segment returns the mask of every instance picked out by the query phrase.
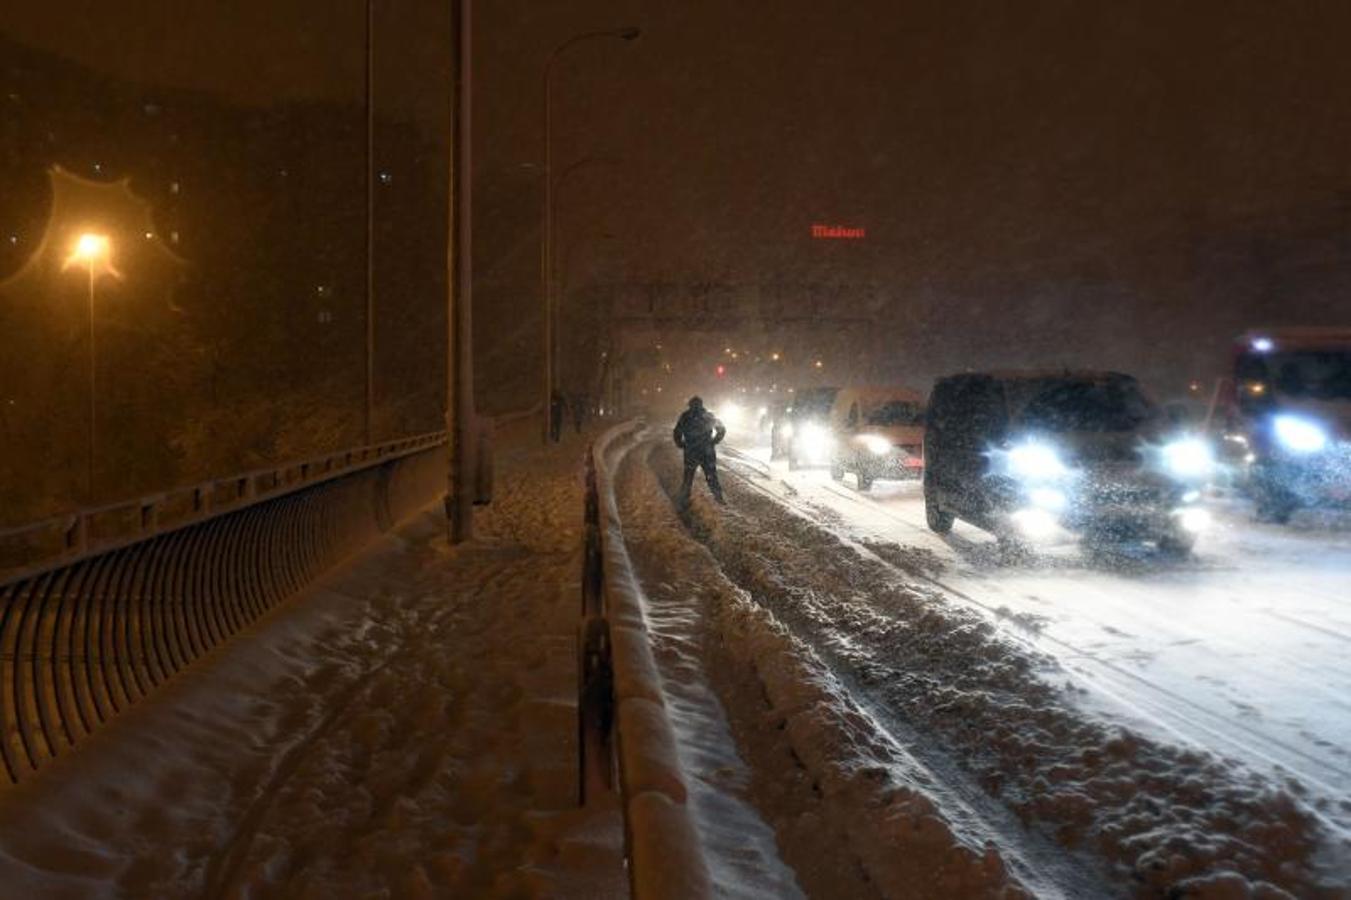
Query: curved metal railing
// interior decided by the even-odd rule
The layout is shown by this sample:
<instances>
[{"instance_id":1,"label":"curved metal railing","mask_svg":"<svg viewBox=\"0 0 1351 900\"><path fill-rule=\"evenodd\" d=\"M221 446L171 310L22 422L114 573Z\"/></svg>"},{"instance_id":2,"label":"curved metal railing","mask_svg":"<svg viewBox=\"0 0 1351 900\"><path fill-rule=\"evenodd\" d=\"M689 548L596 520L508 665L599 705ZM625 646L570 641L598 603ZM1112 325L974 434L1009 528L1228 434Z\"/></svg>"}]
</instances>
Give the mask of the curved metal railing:
<instances>
[{"instance_id":1,"label":"curved metal railing","mask_svg":"<svg viewBox=\"0 0 1351 900\"><path fill-rule=\"evenodd\" d=\"M133 501L85 510L0 533L0 647L0 763L11 782L22 781L336 563L435 497L445 487L444 433L399 440L209 482Z\"/></svg>"}]
</instances>

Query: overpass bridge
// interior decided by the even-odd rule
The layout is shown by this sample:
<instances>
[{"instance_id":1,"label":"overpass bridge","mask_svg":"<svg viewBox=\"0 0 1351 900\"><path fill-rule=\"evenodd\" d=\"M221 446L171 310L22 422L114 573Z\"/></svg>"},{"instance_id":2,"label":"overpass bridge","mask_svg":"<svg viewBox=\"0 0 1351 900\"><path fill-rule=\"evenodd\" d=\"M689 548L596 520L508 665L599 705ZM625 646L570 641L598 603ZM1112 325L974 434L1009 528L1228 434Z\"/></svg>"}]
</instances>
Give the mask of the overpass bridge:
<instances>
[{"instance_id":1,"label":"overpass bridge","mask_svg":"<svg viewBox=\"0 0 1351 900\"><path fill-rule=\"evenodd\" d=\"M445 432L407 437L208 481L157 494L91 508L0 531L0 762L10 783L24 781L81 744L96 731L336 564L435 499L445 486Z\"/></svg>"}]
</instances>

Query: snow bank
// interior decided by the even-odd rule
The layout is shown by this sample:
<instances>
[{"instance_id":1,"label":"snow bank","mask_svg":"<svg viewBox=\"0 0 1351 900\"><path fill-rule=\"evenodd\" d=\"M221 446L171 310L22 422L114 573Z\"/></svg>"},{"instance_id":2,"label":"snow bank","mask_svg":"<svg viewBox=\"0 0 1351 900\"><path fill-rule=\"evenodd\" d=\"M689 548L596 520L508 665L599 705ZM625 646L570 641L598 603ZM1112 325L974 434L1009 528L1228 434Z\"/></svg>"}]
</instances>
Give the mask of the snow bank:
<instances>
[{"instance_id":1,"label":"snow bank","mask_svg":"<svg viewBox=\"0 0 1351 900\"><path fill-rule=\"evenodd\" d=\"M773 771L760 770L757 801L775 824L781 849L812 897L935 896L958 898L1029 896L1009 875L996 848L970 844L955 833L934 801L902 775L909 765L904 753L853 700L810 649L774 620L772 615L727 581L705 549L685 536L651 471L635 465L626 471L623 490L626 536L639 568L670 580L648 585L650 617L663 614L662 604L677 604L697 595L710 645L706 649L715 687L731 712L748 758L774 762Z\"/></svg>"},{"instance_id":2,"label":"snow bank","mask_svg":"<svg viewBox=\"0 0 1351 900\"><path fill-rule=\"evenodd\" d=\"M1056 684L1049 664L1001 637L995 624L929 589L915 586L903 573L728 478L732 507L718 510L696 499L688 523L731 578L819 655L888 727L914 734L925 760L952 761L959 772L1066 848L1104 860L1121 884L1149 896L1179 892L1208 897L1240 878L1254 896L1343 896L1346 869L1321 874L1314 863L1328 836L1288 788L1241 771L1210 755L1152 741L1083 716ZM679 474L672 454L655 453L653 463L670 493Z\"/></svg>"},{"instance_id":3,"label":"snow bank","mask_svg":"<svg viewBox=\"0 0 1351 900\"><path fill-rule=\"evenodd\" d=\"M610 625L617 740L622 794L625 807L634 896L639 900L697 900L714 895L701 844L685 803L688 798L679 752L665 705L665 695L647 636L641 589L633 573L617 511L613 480L614 469L633 445L640 424L630 422L607 431L593 447L598 499L605 616Z\"/></svg>"}]
</instances>

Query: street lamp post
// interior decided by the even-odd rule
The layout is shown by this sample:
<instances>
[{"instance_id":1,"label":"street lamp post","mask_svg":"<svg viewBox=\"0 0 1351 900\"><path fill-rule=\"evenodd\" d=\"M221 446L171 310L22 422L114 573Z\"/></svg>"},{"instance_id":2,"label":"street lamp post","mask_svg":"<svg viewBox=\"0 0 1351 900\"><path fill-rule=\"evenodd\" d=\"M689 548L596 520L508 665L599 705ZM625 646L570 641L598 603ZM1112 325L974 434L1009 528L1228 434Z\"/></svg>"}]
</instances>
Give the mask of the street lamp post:
<instances>
[{"instance_id":1,"label":"street lamp post","mask_svg":"<svg viewBox=\"0 0 1351 900\"><path fill-rule=\"evenodd\" d=\"M449 544L459 544L473 539L473 503L479 491L477 433L474 403L472 345L472 17L472 0L454 0L452 13L456 31L456 50L453 62L453 107L449 217L448 280L446 420L449 450L448 485L445 504Z\"/></svg>"},{"instance_id":2,"label":"street lamp post","mask_svg":"<svg viewBox=\"0 0 1351 900\"><path fill-rule=\"evenodd\" d=\"M550 211L554 217L549 228L551 248L548 264L546 299L548 303L546 310L547 331L550 341L546 362L550 367L549 377L551 389L558 385L560 323L559 316L560 308L566 297L566 282L568 258L568 251L565 249L563 271L564 281L562 298L555 296L558 292L554 287L557 281L552 246L559 242L553 238L558 233L557 210ZM590 166L603 165L619 165L620 160L606 157L586 157L567 166L558 177L555 192L561 195L563 189L574 174Z\"/></svg>"},{"instance_id":3,"label":"street lamp post","mask_svg":"<svg viewBox=\"0 0 1351 900\"><path fill-rule=\"evenodd\" d=\"M364 406L363 423L364 443L368 446L373 445L375 360L374 311L375 276L374 271L375 235L374 228L375 200L375 0L367 0L365 12L365 82L366 116L365 180L366 198L366 282L364 319L365 331L364 360Z\"/></svg>"},{"instance_id":4,"label":"street lamp post","mask_svg":"<svg viewBox=\"0 0 1351 900\"><path fill-rule=\"evenodd\" d=\"M87 313L88 341L87 374L88 432L86 470L87 501L92 502L95 495L95 470L97 450L97 350L95 320L95 297L97 277L101 270L111 271L111 242L107 235L92 233L83 233L77 239L65 264L67 268L73 265L85 266L88 274Z\"/></svg>"},{"instance_id":5,"label":"street lamp post","mask_svg":"<svg viewBox=\"0 0 1351 900\"><path fill-rule=\"evenodd\" d=\"M552 337L552 280L551 276L553 205L552 150L552 81L554 65L566 50L584 41L592 39L613 38L629 41L637 39L642 32L636 27L593 31L578 34L557 45L547 59L544 69L544 193L542 221L541 262L541 296L544 318L543 408L544 412L543 442L549 444L551 437L553 382Z\"/></svg>"}]
</instances>

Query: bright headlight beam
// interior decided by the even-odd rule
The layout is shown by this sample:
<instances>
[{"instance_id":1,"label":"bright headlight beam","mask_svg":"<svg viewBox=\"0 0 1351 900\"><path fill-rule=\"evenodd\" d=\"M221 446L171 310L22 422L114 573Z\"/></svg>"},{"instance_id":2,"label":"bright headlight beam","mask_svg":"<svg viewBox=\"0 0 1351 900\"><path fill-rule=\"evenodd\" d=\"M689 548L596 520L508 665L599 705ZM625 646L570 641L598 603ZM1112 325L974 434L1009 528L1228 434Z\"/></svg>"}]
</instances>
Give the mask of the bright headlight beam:
<instances>
[{"instance_id":1,"label":"bright headlight beam","mask_svg":"<svg viewBox=\"0 0 1351 900\"><path fill-rule=\"evenodd\" d=\"M1212 474L1214 467L1214 457L1210 446L1204 441L1198 438L1183 438L1167 444L1161 449L1165 464L1170 473L1181 478L1202 478Z\"/></svg>"},{"instance_id":2,"label":"bright headlight beam","mask_svg":"<svg viewBox=\"0 0 1351 900\"><path fill-rule=\"evenodd\" d=\"M1028 497L1031 504L1036 508L1053 512L1058 512L1064 510L1068 502L1065 492L1052 488L1038 488L1029 492Z\"/></svg>"},{"instance_id":3,"label":"bright headlight beam","mask_svg":"<svg viewBox=\"0 0 1351 900\"><path fill-rule=\"evenodd\" d=\"M1030 442L1018 446L1009 451L1008 456L1010 465L1014 474L1024 479L1051 479L1063 477L1068 471L1055 450L1051 447L1040 443Z\"/></svg>"},{"instance_id":4,"label":"bright headlight beam","mask_svg":"<svg viewBox=\"0 0 1351 900\"><path fill-rule=\"evenodd\" d=\"M1055 532L1057 525L1055 517L1047 511L1042 509L1024 509L1013 513L1011 517L1014 523L1025 537L1036 540L1046 538Z\"/></svg>"},{"instance_id":5,"label":"bright headlight beam","mask_svg":"<svg viewBox=\"0 0 1351 900\"><path fill-rule=\"evenodd\" d=\"M1206 510L1198 508L1186 508L1175 513L1178 517L1179 523L1184 530L1195 533L1207 530L1211 523L1210 513Z\"/></svg>"},{"instance_id":6,"label":"bright headlight beam","mask_svg":"<svg viewBox=\"0 0 1351 900\"><path fill-rule=\"evenodd\" d=\"M1282 415L1276 417L1273 422L1274 433L1280 444L1287 449L1297 453L1315 453L1323 450L1328 442L1328 435L1325 429L1317 422L1298 416Z\"/></svg>"},{"instance_id":7,"label":"bright headlight beam","mask_svg":"<svg viewBox=\"0 0 1351 900\"><path fill-rule=\"evenodd\" d=\"M879 435L864 435L861 439L866 449L874 455L882 456L890 452L892 448L891 442Z\"/></svg>"},{"instance_id":8,"label":"bright headlight beam","mask_svg":"<svg viewBox=\"0 0 1351 900\"><path fill-rule=\"evenodd\" d=\"M802 427L799 438L799 444L803 452L803 456L811 460L819 460L824 459L831 449L832 438L829 432L821 425L814 423L808 423Z\"/></svg>"}]
</instances>

